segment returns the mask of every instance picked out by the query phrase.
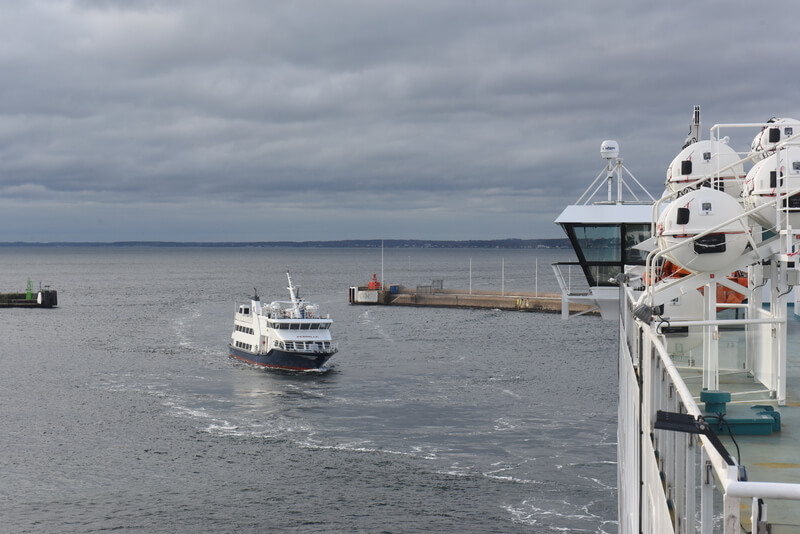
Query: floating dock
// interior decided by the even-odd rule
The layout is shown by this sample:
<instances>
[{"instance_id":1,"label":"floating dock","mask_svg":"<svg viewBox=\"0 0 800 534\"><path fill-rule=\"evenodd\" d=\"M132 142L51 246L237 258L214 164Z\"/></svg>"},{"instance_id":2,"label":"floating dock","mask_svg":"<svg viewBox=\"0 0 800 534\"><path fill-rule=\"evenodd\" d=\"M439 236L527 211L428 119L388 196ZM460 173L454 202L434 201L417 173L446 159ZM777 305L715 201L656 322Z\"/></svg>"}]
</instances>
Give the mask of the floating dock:
<instances>
[{"instance_id":1,"label":"floating dock","mask_svg":"<svg viewBox=\"0 0 800 534\"><path fill-rule=\"evenodd\" d=\"M553 313L562 313L562 297L560 293L518 292L501 293L496 291L481 291L438 288L434 286L419 286L410 289L400 285L390 285L383 289L372 284L368 286L353 286L349 288L349 303L356 305L378 305L455 308L492 309ZM581 314L600 315L594 306L570 302L569 307L570 314Z\"/></svg>"}]
</instances>

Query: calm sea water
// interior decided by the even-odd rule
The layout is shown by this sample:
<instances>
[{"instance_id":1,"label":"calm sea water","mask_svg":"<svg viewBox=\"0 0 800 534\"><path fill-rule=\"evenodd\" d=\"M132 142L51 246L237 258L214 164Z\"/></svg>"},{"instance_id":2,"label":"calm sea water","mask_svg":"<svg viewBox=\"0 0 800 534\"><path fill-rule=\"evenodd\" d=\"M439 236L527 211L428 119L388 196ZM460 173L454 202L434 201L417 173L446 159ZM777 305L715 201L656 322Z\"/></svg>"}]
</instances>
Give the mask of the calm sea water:
<instances>
[{"instance_id":1,"label":"calm sea water","mask_svg":"<svg viewBox=\"0 0 800 534\"><path fill-rule=\"evenodd\" d=\"M58 310L1 310L0 449L2 532L93 532L114 530L148 532L616 532L615 444L616 406L615 327L590 316L563 323L557 315L477 310L448 310L349 306L346 288L381 273L381 251L353 249L294 249L0 248L0 291L23 290L27 276L59 290ZM325 376L301 376L264 371L229 359L226 350L235 302L249 296L255 286L264 300L285 299L287 268L306 297L331 314L340 351L332 361L336 367ZM411 286L443 278L445 287L468 287L471 261L473 289L556 290L549 263L571 259L567 251L390 250L384 252L384 280Z\"/></svg>"}]
</instances>

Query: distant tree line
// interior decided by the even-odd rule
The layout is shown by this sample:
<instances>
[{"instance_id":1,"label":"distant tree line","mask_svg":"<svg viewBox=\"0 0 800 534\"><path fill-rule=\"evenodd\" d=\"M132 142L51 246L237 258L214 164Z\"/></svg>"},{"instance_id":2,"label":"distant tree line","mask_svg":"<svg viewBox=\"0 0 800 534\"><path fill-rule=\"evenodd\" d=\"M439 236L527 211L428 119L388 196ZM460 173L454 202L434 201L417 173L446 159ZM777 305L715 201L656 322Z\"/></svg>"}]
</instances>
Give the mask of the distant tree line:
<instances>
[{"instance_id":1,"label":"distant tree line","mask_svg":"<svg viewBox=\"0 0 800 534\"><path fill-rule=\"evenodd\" d=\"M507 239L485 240L433 240L393 239L310 241L212 242L141 241L105 242L48 242L44 243L30 242L1 242L0 246L10 247L14 246L37 247L59 246L64 247L174 247L287 247L310 248L384 248L500 248L505 249L572 248L567 238L558 239Z\"/></svg>"}]
</instances>

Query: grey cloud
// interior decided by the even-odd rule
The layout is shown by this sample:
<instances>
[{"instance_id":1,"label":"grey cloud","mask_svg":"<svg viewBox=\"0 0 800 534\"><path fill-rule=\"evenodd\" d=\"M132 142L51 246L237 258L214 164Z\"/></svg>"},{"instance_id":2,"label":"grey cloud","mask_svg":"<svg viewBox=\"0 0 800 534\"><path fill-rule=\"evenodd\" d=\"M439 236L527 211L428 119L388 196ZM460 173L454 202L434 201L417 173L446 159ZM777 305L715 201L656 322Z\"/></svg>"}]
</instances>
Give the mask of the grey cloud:
<instances>
[{"instance_id":1,"label":"grey cloud","mask_svg":"<svg viewBox=\"0 0 800 534\"><path fill-rule=\"evenodd\" d=\"M0 202L47 202L60 232L111 237L115 216L128 239L260 239L233 229L240 212L309 214L305 201L326 218L324 237L318 226L298 227L287 239L350 237L427 237L426 228L444 238L559 236L552 222L562 205L575 199L600 170L599 145L606 137L619 140L627 166L657 194L666 167L684 139L692 104L702 104L704 129L716 122L765 120L773 115L800 116L795 101L798 39L790 17L774 18L744 2L705 5L576 2L350 1L273 2L123 1L40 2L0 7L0 69ZM47 240L48 225L29 220L31 230L40 224L39 239ZM13 240L15 224L9 224L5 240ZM800 8L787 3L784 10L795 14Z\"/></svg>"}]
</instances>

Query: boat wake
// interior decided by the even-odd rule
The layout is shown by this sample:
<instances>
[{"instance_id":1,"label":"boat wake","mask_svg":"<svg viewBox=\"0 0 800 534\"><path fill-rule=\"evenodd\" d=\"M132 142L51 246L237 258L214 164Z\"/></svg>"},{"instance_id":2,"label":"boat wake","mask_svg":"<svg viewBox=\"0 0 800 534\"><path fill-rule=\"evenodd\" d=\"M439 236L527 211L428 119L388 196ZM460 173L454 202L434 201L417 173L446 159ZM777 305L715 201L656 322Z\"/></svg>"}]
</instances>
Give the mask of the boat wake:
<instances>
[{"instance_id":1,"label":"boat wake","mask_svg":"<svg viewBox=\"0 0 800 534\"><path fill-rule=\"evenodd\" d=\"M599 515L592 513L589 509L595 503L580 504L574 504L564 500L547 503L536 504L531 500L526 500L518 505L507 505L503 507L511 516L514 523L529 525L537 525L547 530L569 532L582 532L600 534L608 534L612 532L616 532L617 522L605 520ZM562 526L566 523L568 527Z\"/></svg>"},{"instance_id":2,"label":"boat wake","mask_svg":"<svg viewBox=\"0 0 800 534\"><path fill-rule=\"evenodd\" d=\"M389 342L394 343L394 339L386 333L381 324L376 322L372 320L371 316L372 310L367 310L362 313L362 318L364 323L372 328L376 333L380 337L384 339Z\"/></svg>"}]
</instances>

